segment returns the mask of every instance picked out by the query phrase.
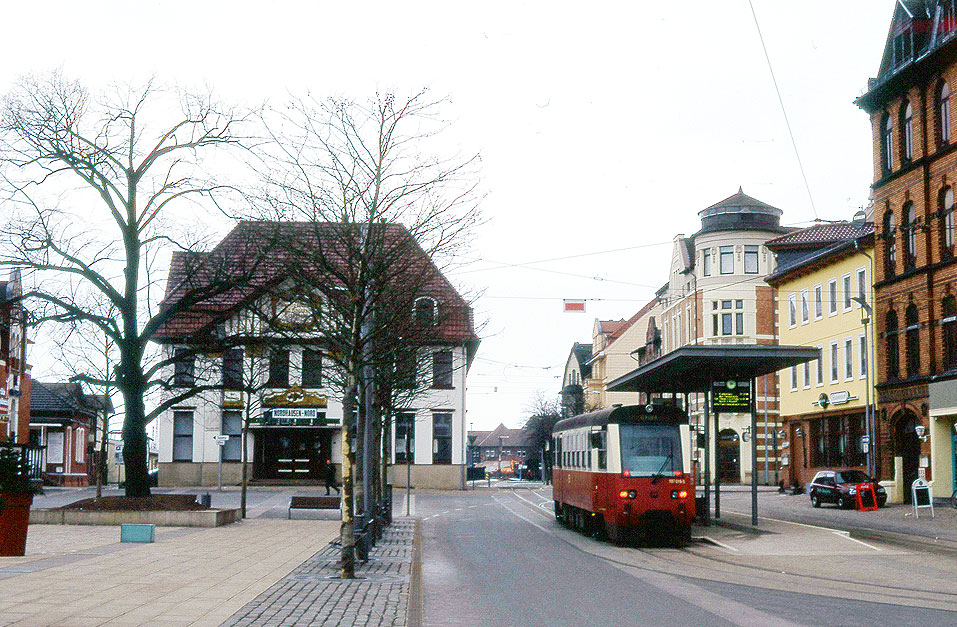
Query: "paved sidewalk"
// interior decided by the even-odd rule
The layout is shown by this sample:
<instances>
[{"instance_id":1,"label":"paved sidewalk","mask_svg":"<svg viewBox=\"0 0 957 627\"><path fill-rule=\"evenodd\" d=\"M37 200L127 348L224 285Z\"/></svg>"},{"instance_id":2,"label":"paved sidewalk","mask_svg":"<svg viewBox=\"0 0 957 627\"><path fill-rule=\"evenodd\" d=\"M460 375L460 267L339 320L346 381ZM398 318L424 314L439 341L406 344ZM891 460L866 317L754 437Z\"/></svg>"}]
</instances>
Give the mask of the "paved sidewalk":
<instances>
[{"instance_id":1,"label":"paved sidewalk","mask_svg":"<svg viewBox=\"0 0 957 627\"><path fill-rule=\"evenodd\" d=\"M417 613L416 587L413 583L414 543L417 521L410 518L396 518L371 552L369 562L362 564L357 562L356 579L346 581L339 578L339 543L328 545L233 615L223 626L231 627L312 625L319 626L405 626L410 609Z\"/></svg>"},{"instance_id":2,"label":"paved sidewalk","mask_svg":"<svg viewBox=\"0 0 957 627\"><path fill-rule=\"evenodd\" d=\"M152 544L119 543L119 527L31 525L28 534L27 556L0 559L0 625L67 625L75 627L90 625L130 626L135 625L180 625L217 626L328 544L338 533L338 523L332 521L280 520L257 519L211 529L157 528L157 541Z\"/></svg>"}]
</instances>

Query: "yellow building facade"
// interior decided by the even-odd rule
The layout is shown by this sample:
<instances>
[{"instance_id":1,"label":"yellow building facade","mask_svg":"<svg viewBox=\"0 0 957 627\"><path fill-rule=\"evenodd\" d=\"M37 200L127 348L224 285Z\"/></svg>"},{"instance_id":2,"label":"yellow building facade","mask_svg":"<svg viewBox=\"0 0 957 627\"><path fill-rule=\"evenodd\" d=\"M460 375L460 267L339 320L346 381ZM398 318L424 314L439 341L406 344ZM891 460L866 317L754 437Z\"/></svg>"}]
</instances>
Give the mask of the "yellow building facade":
<instances>
[{"instance_id":1,"label":"yellow building facade","mask_svg":"<svg viewBox=\"0 0 957 627\"><path fill-rule=\"evenodd\" d=\"M868 308L873 301L873 229L871 224L829 223L803 229L768 242L778 258L778 269L767 280L776 290L776 313L780 344L815 347L820 350L820 359L779 372L780 402L783 426L778 435L781 477L786 484L807 485L819 470L855 468L873 475L876 452L873 413L874 401L874 335ZM873 410L865 411L869 402Z\"/></svg>"}]
</instances>

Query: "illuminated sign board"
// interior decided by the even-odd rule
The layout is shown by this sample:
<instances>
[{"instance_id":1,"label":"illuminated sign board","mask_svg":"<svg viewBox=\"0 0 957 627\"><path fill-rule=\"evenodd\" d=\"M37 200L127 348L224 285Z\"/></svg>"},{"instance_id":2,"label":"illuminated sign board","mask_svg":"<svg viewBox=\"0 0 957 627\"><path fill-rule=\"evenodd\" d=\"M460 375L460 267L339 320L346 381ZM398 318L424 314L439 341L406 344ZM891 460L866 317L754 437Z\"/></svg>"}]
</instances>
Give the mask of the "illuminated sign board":
<instances>
[{"instance_id":1,"label":"illuminated sign board","mask_svg":"<svg viewBox=\"0 0 957 627\"><path fill-rule=\"evenodd\" d=\"M258 426L277 427L285 426L296 427L339 426L342 422L336 418L327 418L325 411L320 411L315 408L274 408L264 411L261 415L252 417L251 423Z\"/></svg>"},{"instance_id":2,"label":"illuminated sign board","mask_svg":"<svg viewBox=\"0 0 957 627\"><path fill-rule=\"evenodd\" d=\"M726 381L716 381L712 383L712 411L718 413L750 413L752 408L752 399L749 381L728 380Z\"/></svg>"}]
</instances>

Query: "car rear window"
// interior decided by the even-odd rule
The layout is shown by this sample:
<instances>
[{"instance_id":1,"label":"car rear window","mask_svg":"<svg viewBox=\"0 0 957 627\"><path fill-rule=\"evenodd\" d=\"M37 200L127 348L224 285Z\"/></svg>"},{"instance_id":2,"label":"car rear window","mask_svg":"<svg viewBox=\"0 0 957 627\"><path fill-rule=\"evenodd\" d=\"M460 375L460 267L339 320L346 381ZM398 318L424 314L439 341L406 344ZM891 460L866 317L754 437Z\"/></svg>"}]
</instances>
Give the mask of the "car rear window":
<instances>
[{"instance_id":1,"label":"car rear window","mask_svg":"<svg viewBox=\"0 0 957 627\"><path fill-rule=\"evenodd\" d=\"M870 481L869 477L861 471L853 470L851 471L847 471L836 473L836 478L838 483L861 483Z\"/></svg>"}]
</instances>

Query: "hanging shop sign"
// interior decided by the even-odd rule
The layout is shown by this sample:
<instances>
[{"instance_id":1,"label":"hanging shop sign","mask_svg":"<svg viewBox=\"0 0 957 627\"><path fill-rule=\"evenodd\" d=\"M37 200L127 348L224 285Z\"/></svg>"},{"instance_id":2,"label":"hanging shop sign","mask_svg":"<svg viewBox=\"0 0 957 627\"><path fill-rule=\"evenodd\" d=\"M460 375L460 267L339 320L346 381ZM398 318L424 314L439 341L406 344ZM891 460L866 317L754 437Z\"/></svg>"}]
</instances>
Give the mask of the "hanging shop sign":
<instances>
[{"instance_id":1,"label":"hanging shop sign","mask_svg":"<svg viewBox=\"0 0 957 627\"><path fill-rule=\"evenodd\" d=\"M277 427L284 426L297 427L338 426L342 423L339 418L328 418L325 411L320 411L314 408L272 408L264 411L260 414L251 418L251 424L255 425Z\"/></svg>"},{"instance_id":2,"label":"hanging shop sign","mask_svg":"<svg viewBox=\"0 0 957 627\"><path fill-rule=\"evenodd\" d=\"M724 413L730 412L735 413L750 413L752 406L752 400L749 381L728 380L712 382L712 411Z\"/></svg>"}]
</instances>

